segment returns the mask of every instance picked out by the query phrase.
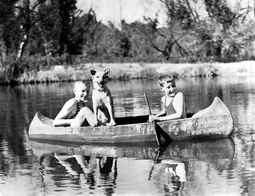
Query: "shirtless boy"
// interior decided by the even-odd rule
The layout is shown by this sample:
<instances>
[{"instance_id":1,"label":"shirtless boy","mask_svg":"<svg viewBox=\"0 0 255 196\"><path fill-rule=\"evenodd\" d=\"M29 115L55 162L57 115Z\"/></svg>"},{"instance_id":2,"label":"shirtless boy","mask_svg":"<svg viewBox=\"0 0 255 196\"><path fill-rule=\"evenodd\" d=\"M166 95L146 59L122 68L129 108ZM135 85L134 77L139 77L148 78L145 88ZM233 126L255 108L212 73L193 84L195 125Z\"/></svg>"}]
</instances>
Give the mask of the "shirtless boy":
<instances>
[{"instance_id":1,"label":"shirtless boy","mask_svg":"<svg viewBox=\"0 0 255 196\"><path fill-rule=\"evenodd\" d=\"M88 88L85 83L82 82L82 81L78 81L74 83L73 91L74 95L74 97L68 100L64 105L60 111L55 118L53 122L54 126L63 126L80 127L85 121L86 120L89 126L96 126L96 119L94 118L94 114L90 108L88 106L88 102L86 98L88 94Z\"/></svg>"},{"instance_id":2,"label":"shirtless boy","mask_svg":"<svg viewBox=\"0 0 255 196\"><path fill-rule=\"evenodd\" d=\"M160 121L176 119L183 118L185 115L185 109L184 96L182 92L178 92L176 88L175 79L173 76L164 76L160 78L159 77L159 82L161 89L164 94L164 95L161 99L162 111L159 113L155 115L150 115L149 120L150 122L155 121Z\"/></svg>"}]
</instances>

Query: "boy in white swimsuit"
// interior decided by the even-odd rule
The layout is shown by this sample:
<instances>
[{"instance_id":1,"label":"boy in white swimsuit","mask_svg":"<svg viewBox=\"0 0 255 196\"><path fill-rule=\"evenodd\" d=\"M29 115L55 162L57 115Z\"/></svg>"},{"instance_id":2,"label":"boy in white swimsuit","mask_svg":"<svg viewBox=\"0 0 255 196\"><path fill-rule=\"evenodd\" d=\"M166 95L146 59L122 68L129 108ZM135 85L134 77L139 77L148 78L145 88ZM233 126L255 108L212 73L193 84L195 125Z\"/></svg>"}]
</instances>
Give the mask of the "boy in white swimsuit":
<instances>
[{"instance_id":1,"label":"boy in white swimsuit","mask_svg":"<svg viewBox=\"0 0 255 196\"><path fill-rule=\"evenodd\" d=\"M162 108L161 112L155 115L150 115L149 120L150 122L155 121L160 121L176 119L183 118L185 117L185 110L184 95L182 92L178 92L176 88L175 79L173 76L164 76L159 78L159 82L161 89L164 93L165 95L161 98L161 102Z\"/></svg>"}]
</instances>

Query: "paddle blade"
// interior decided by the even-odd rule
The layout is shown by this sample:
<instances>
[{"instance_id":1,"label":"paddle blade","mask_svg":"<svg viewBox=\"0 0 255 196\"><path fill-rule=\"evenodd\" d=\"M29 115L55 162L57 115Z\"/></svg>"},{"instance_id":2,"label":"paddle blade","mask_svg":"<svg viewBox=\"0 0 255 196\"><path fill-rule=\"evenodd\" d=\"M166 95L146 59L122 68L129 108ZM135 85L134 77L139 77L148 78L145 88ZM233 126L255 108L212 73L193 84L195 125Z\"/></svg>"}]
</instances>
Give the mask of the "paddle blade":
<instances>
[{"instance_id":1,"label":"paddle blade","mask_svg":"<svg viewBox=\"0 0 255 196\"><path fill-rule=\"evenodd\" d=\"M158 145L161 146L167 146L172 140L168 134L156 123L154 123L155 133L156 138L157 142Z\"/></svg>"}]
</instances>

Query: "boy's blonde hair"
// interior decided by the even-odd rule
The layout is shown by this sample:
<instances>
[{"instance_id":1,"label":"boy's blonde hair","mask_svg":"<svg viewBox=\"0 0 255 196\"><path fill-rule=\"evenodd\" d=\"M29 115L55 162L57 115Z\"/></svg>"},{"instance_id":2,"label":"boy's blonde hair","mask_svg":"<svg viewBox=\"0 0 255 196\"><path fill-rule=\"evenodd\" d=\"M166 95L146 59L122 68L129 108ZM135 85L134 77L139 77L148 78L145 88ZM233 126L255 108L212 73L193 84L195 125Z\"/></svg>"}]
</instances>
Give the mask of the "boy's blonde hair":
<instances>
[{"instance_id":1,"label":"boy's blonde hair","mask_svg":"<svg viewBox=\"0 0 255 196\"><path fill-rule=\"evenodd\" d=\"M165 82L165 81L173 84L171 85L174 87L176 87L175 78L173 75L163 75L165 76L160 76L159 79L159 83Z\"/></svg>"},{"instance_id":2,"label":"boy's blonde hair","mask_svg":"<svg viewBox=\"0 0 255 196\"><path fill-rule=\"evenodd\" d=\"M73 84L73 88L74 90L82 86L85 86L87 89L87 85L82 81L77 81Z\"/></svg>"}]
</instances>

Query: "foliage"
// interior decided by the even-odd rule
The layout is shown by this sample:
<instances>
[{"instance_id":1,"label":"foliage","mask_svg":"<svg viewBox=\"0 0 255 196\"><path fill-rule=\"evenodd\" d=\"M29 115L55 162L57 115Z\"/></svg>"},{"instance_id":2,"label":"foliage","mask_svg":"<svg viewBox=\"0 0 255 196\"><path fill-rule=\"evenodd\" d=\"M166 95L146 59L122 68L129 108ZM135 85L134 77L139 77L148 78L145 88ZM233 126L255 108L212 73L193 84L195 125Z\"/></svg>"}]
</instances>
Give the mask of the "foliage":
<instances>
[{"instance_id":1,"label":"foliage","mask_svg":"<svg viewBox=\"0 0 255 196\"><path fill-rule=\"evenodd\" d=\"M228 6L227 8L226 0L205 0L205 3L207 11L209 16L214 19L219 23L223 25L223 29L225 30L232 26L238 18L240 15L237 13L232 12L230 8Z\"/></svg>"},{"instance_id":2,"label":"foliage","mask_svg":"<svg viewBox=\"0 0 255 196\"><path fill-rule=\"evenodd\" d=\"M66 52L72 54L74 46L73 45L75 44L76 40L74 41L72 38L72 27L74 24L75 17L77 8L76 5L76 0L58 0L58 9L61 26L61 28L59 40L59 54L61 55Z\"/></svg>"},{"instance_id":3,"label":"foliage","mask_svg":"<svg viewBox=\"0 0 255 196\"><path fill-rule=\"evenodd\" d=\"M244 10L234 11L229 8L225 0L205 0L204 3L209 17L201 18L192 6L197 0L159 0L165 8L167 16L167 26L160 27L157 17L153 18L144 18L145 22L138 22L128 23L122 19L120 28L115 27L112 23L104 24L98 20L96 13L93 9L83 12L76 7L76 0L2 0L0 3L0 68L6 71L8 78L15 78L27 71L38 70L57 64L79 64L89 62L177 62L219 61L236 61L250 59L254 59L255 27L254 20L250 20L247 16L250 10Z\"/></svg>"},{"instance_id":4,"label":"foliage","mask_svg":"<svg viewBox=\"0 0 255 196\"><path fill-rule=\"evenodd\" d=\"M17 37L17 24L15 18L15 10L14 6L17 2L19 0L4 0L0 1L0 58L1 56L0 60L3 62L8 54L8 52L12 49L10 48L15 48L17 43L18 38Z\"/></svg>"}]
</instances>

